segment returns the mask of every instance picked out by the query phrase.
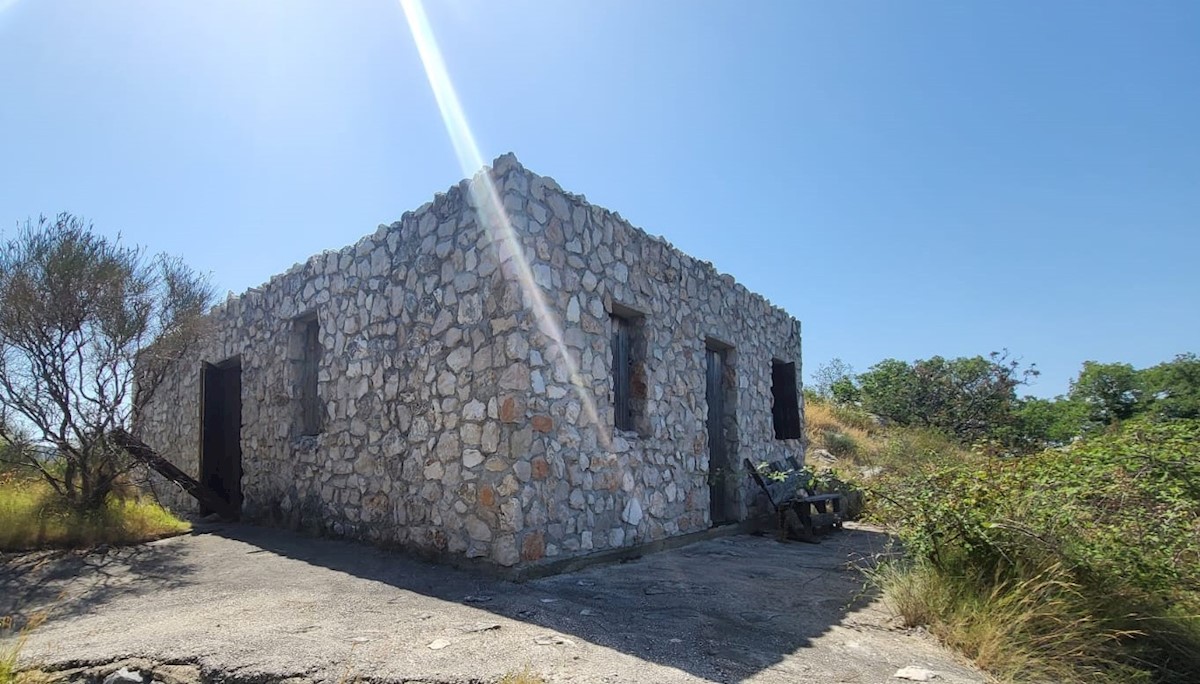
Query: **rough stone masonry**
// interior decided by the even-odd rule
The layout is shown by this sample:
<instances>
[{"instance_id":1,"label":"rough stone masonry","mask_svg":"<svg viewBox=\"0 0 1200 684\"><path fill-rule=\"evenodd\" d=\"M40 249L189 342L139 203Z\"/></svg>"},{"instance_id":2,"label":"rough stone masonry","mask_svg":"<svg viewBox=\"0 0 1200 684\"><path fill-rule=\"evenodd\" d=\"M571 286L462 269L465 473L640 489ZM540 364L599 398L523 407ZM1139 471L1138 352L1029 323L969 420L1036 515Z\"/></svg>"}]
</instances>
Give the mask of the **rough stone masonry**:
<instances>
[{"instance_id":1,"label":"rough stone masonry","mask_svg":"<svg viewBox=\"0 0 1200 684\"><path fill-rule=\"evenodd\" d=\"M340 251L327 251L214 309L206 336L194 355L179 362L138 419L137 431L149 445L241 507L243 518L415 549L445 558L474 558L511 568L652 542L744 519L753 512L755 492L740 462L803 459L799 322L715 269L521 166L511 154L423 206ZM159 493L174 508L188 510L196 503L160 481ZM512 233L486 203L489 178Z\"/></svg>"}]
</instances>

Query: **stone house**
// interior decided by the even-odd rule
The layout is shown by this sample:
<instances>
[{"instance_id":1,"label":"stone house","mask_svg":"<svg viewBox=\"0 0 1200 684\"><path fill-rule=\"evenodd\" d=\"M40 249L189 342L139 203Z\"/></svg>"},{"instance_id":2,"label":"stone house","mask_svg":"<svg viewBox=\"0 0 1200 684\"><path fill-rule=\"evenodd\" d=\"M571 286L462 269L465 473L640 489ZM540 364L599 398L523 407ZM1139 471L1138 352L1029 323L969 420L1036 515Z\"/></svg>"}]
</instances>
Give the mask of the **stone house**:
<instances>
[{"instance_id":1,"label":"stone house","mask_svg":"<svg viewBox=\"0 0 1200 684\"><path fill-rule=\"evenodd\" d=\"M240 508L244 518L415 549L449 560L476 558L504 567L526 568L567 558L647 544L746 519L757 495L740 462L803 458L799 322L717 270L521 166L510 154L350 247L322 253L213 309L210 329L195 355L180 362L139 417L137 431L148 444ZM193 509L196 502L161 482L158 493L174 508Z\"/></svg>"}]
</instances>

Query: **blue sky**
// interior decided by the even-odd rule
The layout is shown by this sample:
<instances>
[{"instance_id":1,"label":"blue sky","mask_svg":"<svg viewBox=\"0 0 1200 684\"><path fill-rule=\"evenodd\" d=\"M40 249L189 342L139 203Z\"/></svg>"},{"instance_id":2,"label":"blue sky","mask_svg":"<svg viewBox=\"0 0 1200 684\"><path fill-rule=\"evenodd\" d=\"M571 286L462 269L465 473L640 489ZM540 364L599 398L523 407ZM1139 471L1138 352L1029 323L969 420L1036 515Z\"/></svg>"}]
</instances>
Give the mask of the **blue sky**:
<instances>
[{"instance_id":1,"label":"blue sky","mask_svg":"<svg viewBox=\"0 0 1200 684\"><path fill-rule=\"evenodd\" d=\"M1200 2L553 2L448 0L426 9L476 139L487 159L512 150L525 165L726 271L802 320L807 370L838 356L862 370L881 359L984 354L1003 347L1044 371L1031 393L1062 393L1084 359L1149 365L1200 347ZM0 0L0 224L7 233L26 217L66 210L89 217L100 231L185 258L224 290L239 292L323 249L341 247L427 201L463 176L397 2L92 2Z\"/></svg>"}]
</instances>

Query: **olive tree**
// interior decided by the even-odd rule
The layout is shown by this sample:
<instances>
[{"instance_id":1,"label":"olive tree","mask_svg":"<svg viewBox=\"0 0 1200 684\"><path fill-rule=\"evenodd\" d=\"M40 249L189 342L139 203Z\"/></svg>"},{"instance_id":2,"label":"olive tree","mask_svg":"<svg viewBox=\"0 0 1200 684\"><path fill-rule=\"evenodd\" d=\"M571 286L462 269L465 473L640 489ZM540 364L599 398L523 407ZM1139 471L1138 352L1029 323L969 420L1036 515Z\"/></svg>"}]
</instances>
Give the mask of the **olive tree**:
<instances>
[{"instance_id":1,"label":"olive tree","mask_svg":"<svg viewBox=\"0 0 1200 684\"><path fill-rule=\"evenodd\" d=\"M90 222L65 213L28 221L0 246L0 443L9 462L35 471L71 506L85 511L101 508L118 480L133 464L108 438L113 429L131 430L133 418L160 386L170 365L184 356L199 338L214 292L206 279L175 258L150 253L95 233Z\"/></svg>"}]
</instances>

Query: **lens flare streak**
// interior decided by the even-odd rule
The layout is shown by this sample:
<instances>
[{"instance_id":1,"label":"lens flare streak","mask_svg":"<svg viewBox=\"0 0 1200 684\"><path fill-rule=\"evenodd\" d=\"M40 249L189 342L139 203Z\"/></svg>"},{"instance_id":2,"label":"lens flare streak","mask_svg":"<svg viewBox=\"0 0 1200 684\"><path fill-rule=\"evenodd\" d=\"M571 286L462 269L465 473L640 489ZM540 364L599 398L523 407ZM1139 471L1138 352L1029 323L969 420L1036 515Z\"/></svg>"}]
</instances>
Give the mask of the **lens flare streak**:
<instances>
[{"instance_id":1,"label":"lens flare streak","mask_svg":"<svg viewBox=\"0 0 1200 684\"><path fill-rule=\"evenodd\" d=\"M478 173L485 165L450 77L421 0L399 0L404 14L464 176L473 179L469 185L473 203L478 209L479 220L493 242L499 241L500 262L512 265L501 270L505 273L512 273L523 292L524 298L542 333L551 340L558 363L563 364L586 417L595 427L601 445L606 449L610 446L609 432L601 426L595 402L588 387L583 382L576 362L567 349L559 320L547 304L543 290L535 281L529 262L501 200L499 191L489 173Z\"/></svg>"}]
</instances>

